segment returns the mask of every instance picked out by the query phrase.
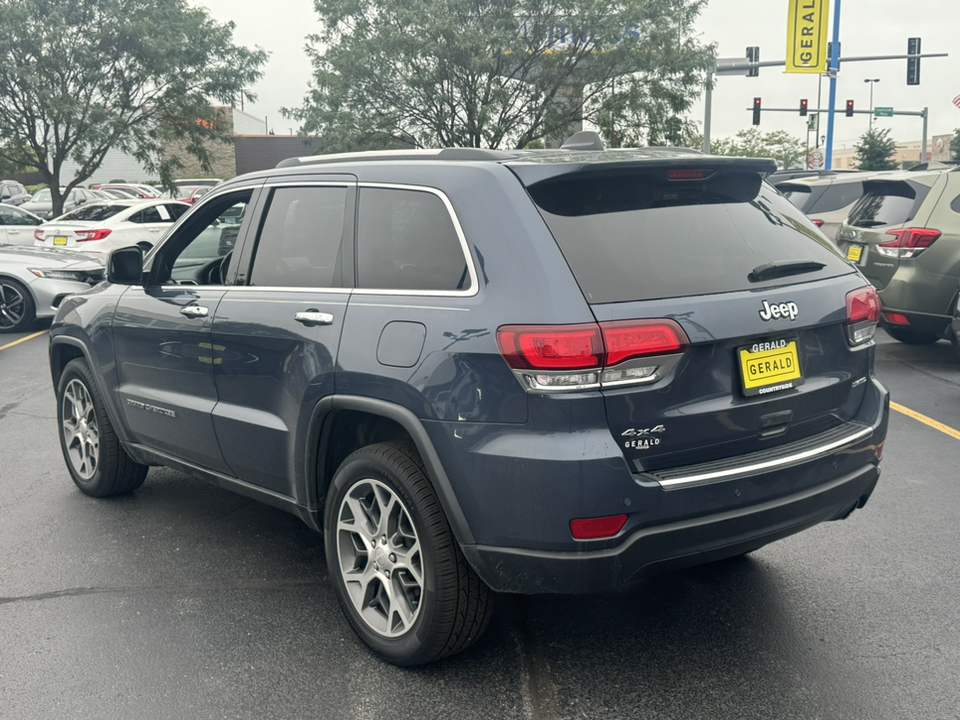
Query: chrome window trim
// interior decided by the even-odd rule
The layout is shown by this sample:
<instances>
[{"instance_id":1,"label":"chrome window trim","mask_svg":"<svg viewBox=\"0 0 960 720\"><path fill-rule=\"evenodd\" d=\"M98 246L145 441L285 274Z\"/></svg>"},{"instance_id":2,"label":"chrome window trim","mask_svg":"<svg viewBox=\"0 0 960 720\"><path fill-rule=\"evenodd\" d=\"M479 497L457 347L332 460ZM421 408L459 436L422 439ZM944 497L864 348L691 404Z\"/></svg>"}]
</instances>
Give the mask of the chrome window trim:
<instances>
[{"instance_id":1,"label":"chrome window trim","mask_svg":"<svg viewBox=\"0 0 960 720\"><path fill-rule=\"evenodd\" d=\"M785 457L709 473L705 473L662 480L658 479L657 483L664 489L675 489L685 487L690 487L752 475L762 471L767 471L814 459L848 446L871 435L875 429L871 427L865 427L847 436L830 442L821 446L796 453Z\"/></svg>"},{"instance_id":2,"label":"chrome window trim","mask_svg":"<svg viewBox=\"0 0 960 720\"><path fill-rule=\"evenodd\" d=\"M465 260L470 282L469 288L462 290L422 290L355 288L354 292L362 296L385 295L411 297L472 297L477 295L479 291L478 277L471 252L458 217L448 197L441 190L427 186L392 183L368 182L358 182L359 189L367 188L390 189L408 191L426 192L437 196L444 205L452 222L460 244L461 250Z\"/></svg>"}]
</instances>

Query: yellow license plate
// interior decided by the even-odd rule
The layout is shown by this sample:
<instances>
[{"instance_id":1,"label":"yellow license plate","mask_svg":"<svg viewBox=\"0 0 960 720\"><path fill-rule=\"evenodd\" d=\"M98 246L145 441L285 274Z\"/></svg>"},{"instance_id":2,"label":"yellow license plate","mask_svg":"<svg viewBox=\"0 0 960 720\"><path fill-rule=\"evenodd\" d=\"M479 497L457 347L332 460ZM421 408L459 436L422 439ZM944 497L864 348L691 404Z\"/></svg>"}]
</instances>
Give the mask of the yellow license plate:
<instances>
[{"instance_id":1,"label":"yellow license plate","mask_svg":"<svg viewBox=\"0 0 960 720\"><path fill-rule=\"evenodd\" d=\"M798 354L798 344L796 340L780 340L760 342L738 349L742 375L742 389L746 396L761 395L789 389L800 385L803 381Z\"/></svg>"},{"instance_id":2,"label":"yellow license plate","mask_svg":"<svg viewBox=\"0 0 960 720\"><path fill-rule=\"evenodd\" d=\"M54 236L54 245L64 246L67 245L68 239L66 236Z\"/></svg>"},{"instance_id":3,"label":"yellow license plate","mask_svg":"<svg viewBox=\"0 0 960 720\"><path fill-rule=\"evenodd\" d=\"M863 247L859 245L852 245L848 248L847 257L848 260L855 263L859 263L861 258Z\"/></svg>"}]
</instances>

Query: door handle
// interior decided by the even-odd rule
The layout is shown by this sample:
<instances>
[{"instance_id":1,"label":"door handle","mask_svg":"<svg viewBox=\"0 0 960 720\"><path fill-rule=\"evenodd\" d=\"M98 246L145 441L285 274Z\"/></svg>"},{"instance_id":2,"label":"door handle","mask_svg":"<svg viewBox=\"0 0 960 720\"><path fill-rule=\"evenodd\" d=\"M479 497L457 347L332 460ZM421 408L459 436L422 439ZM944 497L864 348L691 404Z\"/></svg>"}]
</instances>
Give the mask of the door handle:
<instances>
[{"instance_id":1,"label":"door handle","mask_svg":"<svg viewBox=\"0 0 960 720\"><path fill-rule=\"evenodd\" d=\"M208 307L193 305L181 307L180 313L185 316L191 318L205 317L208 316Z\"/></svg>"},{"instance_id":2,"label":"door handle","mask_svg":"<svg viewBox=\"0 0 960 720\"><path fill-rule=\"evenodd\" d=\"M296 321L308 326L323 325L331 325L334 320L333 314L312 310L302 312L296 313L294 317Z\"/></svg>"}]
</instances>

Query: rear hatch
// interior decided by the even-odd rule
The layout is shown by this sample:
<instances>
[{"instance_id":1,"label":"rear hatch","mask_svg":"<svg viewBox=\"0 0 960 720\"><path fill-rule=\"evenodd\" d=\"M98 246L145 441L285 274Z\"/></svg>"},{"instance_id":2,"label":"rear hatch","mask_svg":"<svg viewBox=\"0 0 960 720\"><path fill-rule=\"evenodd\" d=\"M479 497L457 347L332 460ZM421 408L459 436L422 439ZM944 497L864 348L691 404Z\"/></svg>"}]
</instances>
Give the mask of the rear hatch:
<instances>
[{"instance_id":1,"label":"rear hatch","mask_svg":"<svg viewBox=\"0 0 960 720\"><path fill-rule=\"evenodd\" d=\"M603 390L609 427L636 473L707 462L794 442L835 429L856 416L869 370L870 355L850 347L847 296L873 292L830 243L797 208L760 180L767 168L755 160L687 159L683 161L595 167L581 166L545 179L542 168L527 188L564 254L602 330L609 358L617 332L630 343L644 333L650 319L665 320L653 329L660 339L671 334L671 321L679 326L678 341L655 357L630 360L616 367L634 366L617 376L605 371ZM523 167L514 170L524 179Z\"/></svg>"},{"instance_id":2,"label":"rear hatch","mask_svg":"<svg viewBox=\"0 0 960 720\"><path fill-rule=\"evenodd\" d=\"M864 193L838 231L837 241L841 251L879 289L884 289L899 268L901 253L899 246L905 242L926 242L922 238L898 232L916 225L922 226L926 219L916 217L931 188L919 178L896 180L872 180L864 182Z\"/></svg>"}]
</instances>

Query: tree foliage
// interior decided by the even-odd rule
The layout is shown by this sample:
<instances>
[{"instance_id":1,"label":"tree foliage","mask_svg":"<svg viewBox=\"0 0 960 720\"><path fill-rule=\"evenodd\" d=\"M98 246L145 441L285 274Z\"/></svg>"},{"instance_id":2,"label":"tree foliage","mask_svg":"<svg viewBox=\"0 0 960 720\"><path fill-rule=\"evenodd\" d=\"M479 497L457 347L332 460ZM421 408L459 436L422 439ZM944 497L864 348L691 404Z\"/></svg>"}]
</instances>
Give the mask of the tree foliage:
<instances>
[{"instance_id":1,"label":"tree foliage","mask_svg":"<svg viewBox=\"0 0 960 720\"><path fill-rule=\"evenodd\" d=\"M960 128L955 130L954 135L951 139L949 149L950 153L950 157L949 161L952 162L960 163Z\"/></svg>"},{"instance_id":2,"label":"tree foliage","mask_svg":"<svg viewBox=\"0 0 960 720\"><path fill-rule=\"evenodd\" d=\"M859 170L882 171L900 169L894 159L896 152L896 142L889 135L889 129L878 130L872 129L862 135L855 147L855 159Z\"/></svg>"},{"instance_id":3,"label":"tree foliage","mask_svg":"<svg viewBox=\"0 0 960 720\"><path fill-rule=\"evenodd\" d=\"M91 176L111 147L129 152L169 185L173 172L183 166L180 156L183 149L209 169L210 160L206 142L232 137L232 128L224 127L210 102L231 103L242 95L253 98L242 89L258 78L267 53L235 46L232 42L233 23L217 24L204 9L191 8L185 0L0 0L0 159L17 166L37 169L53 192L54 213L61 211L64 193ZM78 163L81 169L61 194L61 168L68 158Z\"/></svg>"},{"instance_id":4,"label":"tree foliage","mask_svg":"<svg viewBox=\"0 0 960 720\"><path fill-rule=\"evenodd\" d=\"M711 153L718 155L773 158L777 163L779 168L784 169L795 167L803 160L806 151L804 141L784 131L776 131L763 134L756 128L749 128L738 132L734 138L719 138L711 141ZM685 145L699 150L702 145L702 136L697 136Z\"/></svg>"},{"instance_id":5,"label":"tree foliage","mask_svg":"<svg viewBox=\"0 0 960 720\"><path fill-rule=\"evenodd\" d=\"M693 37L693 24L707 0L489 0L314 0L324 31L309 38L307 50L314 67L314 80L301 108L284 111L302 123L305 134L321 134L327 150L367 149L411 144L415 146L522 147L537 139L555 140L563 136L572 123L585 119L599 127L610 145L654 144L689 133L690 127L679 118L699 93L714 50Z\"/></svg>"}]
</instances>

